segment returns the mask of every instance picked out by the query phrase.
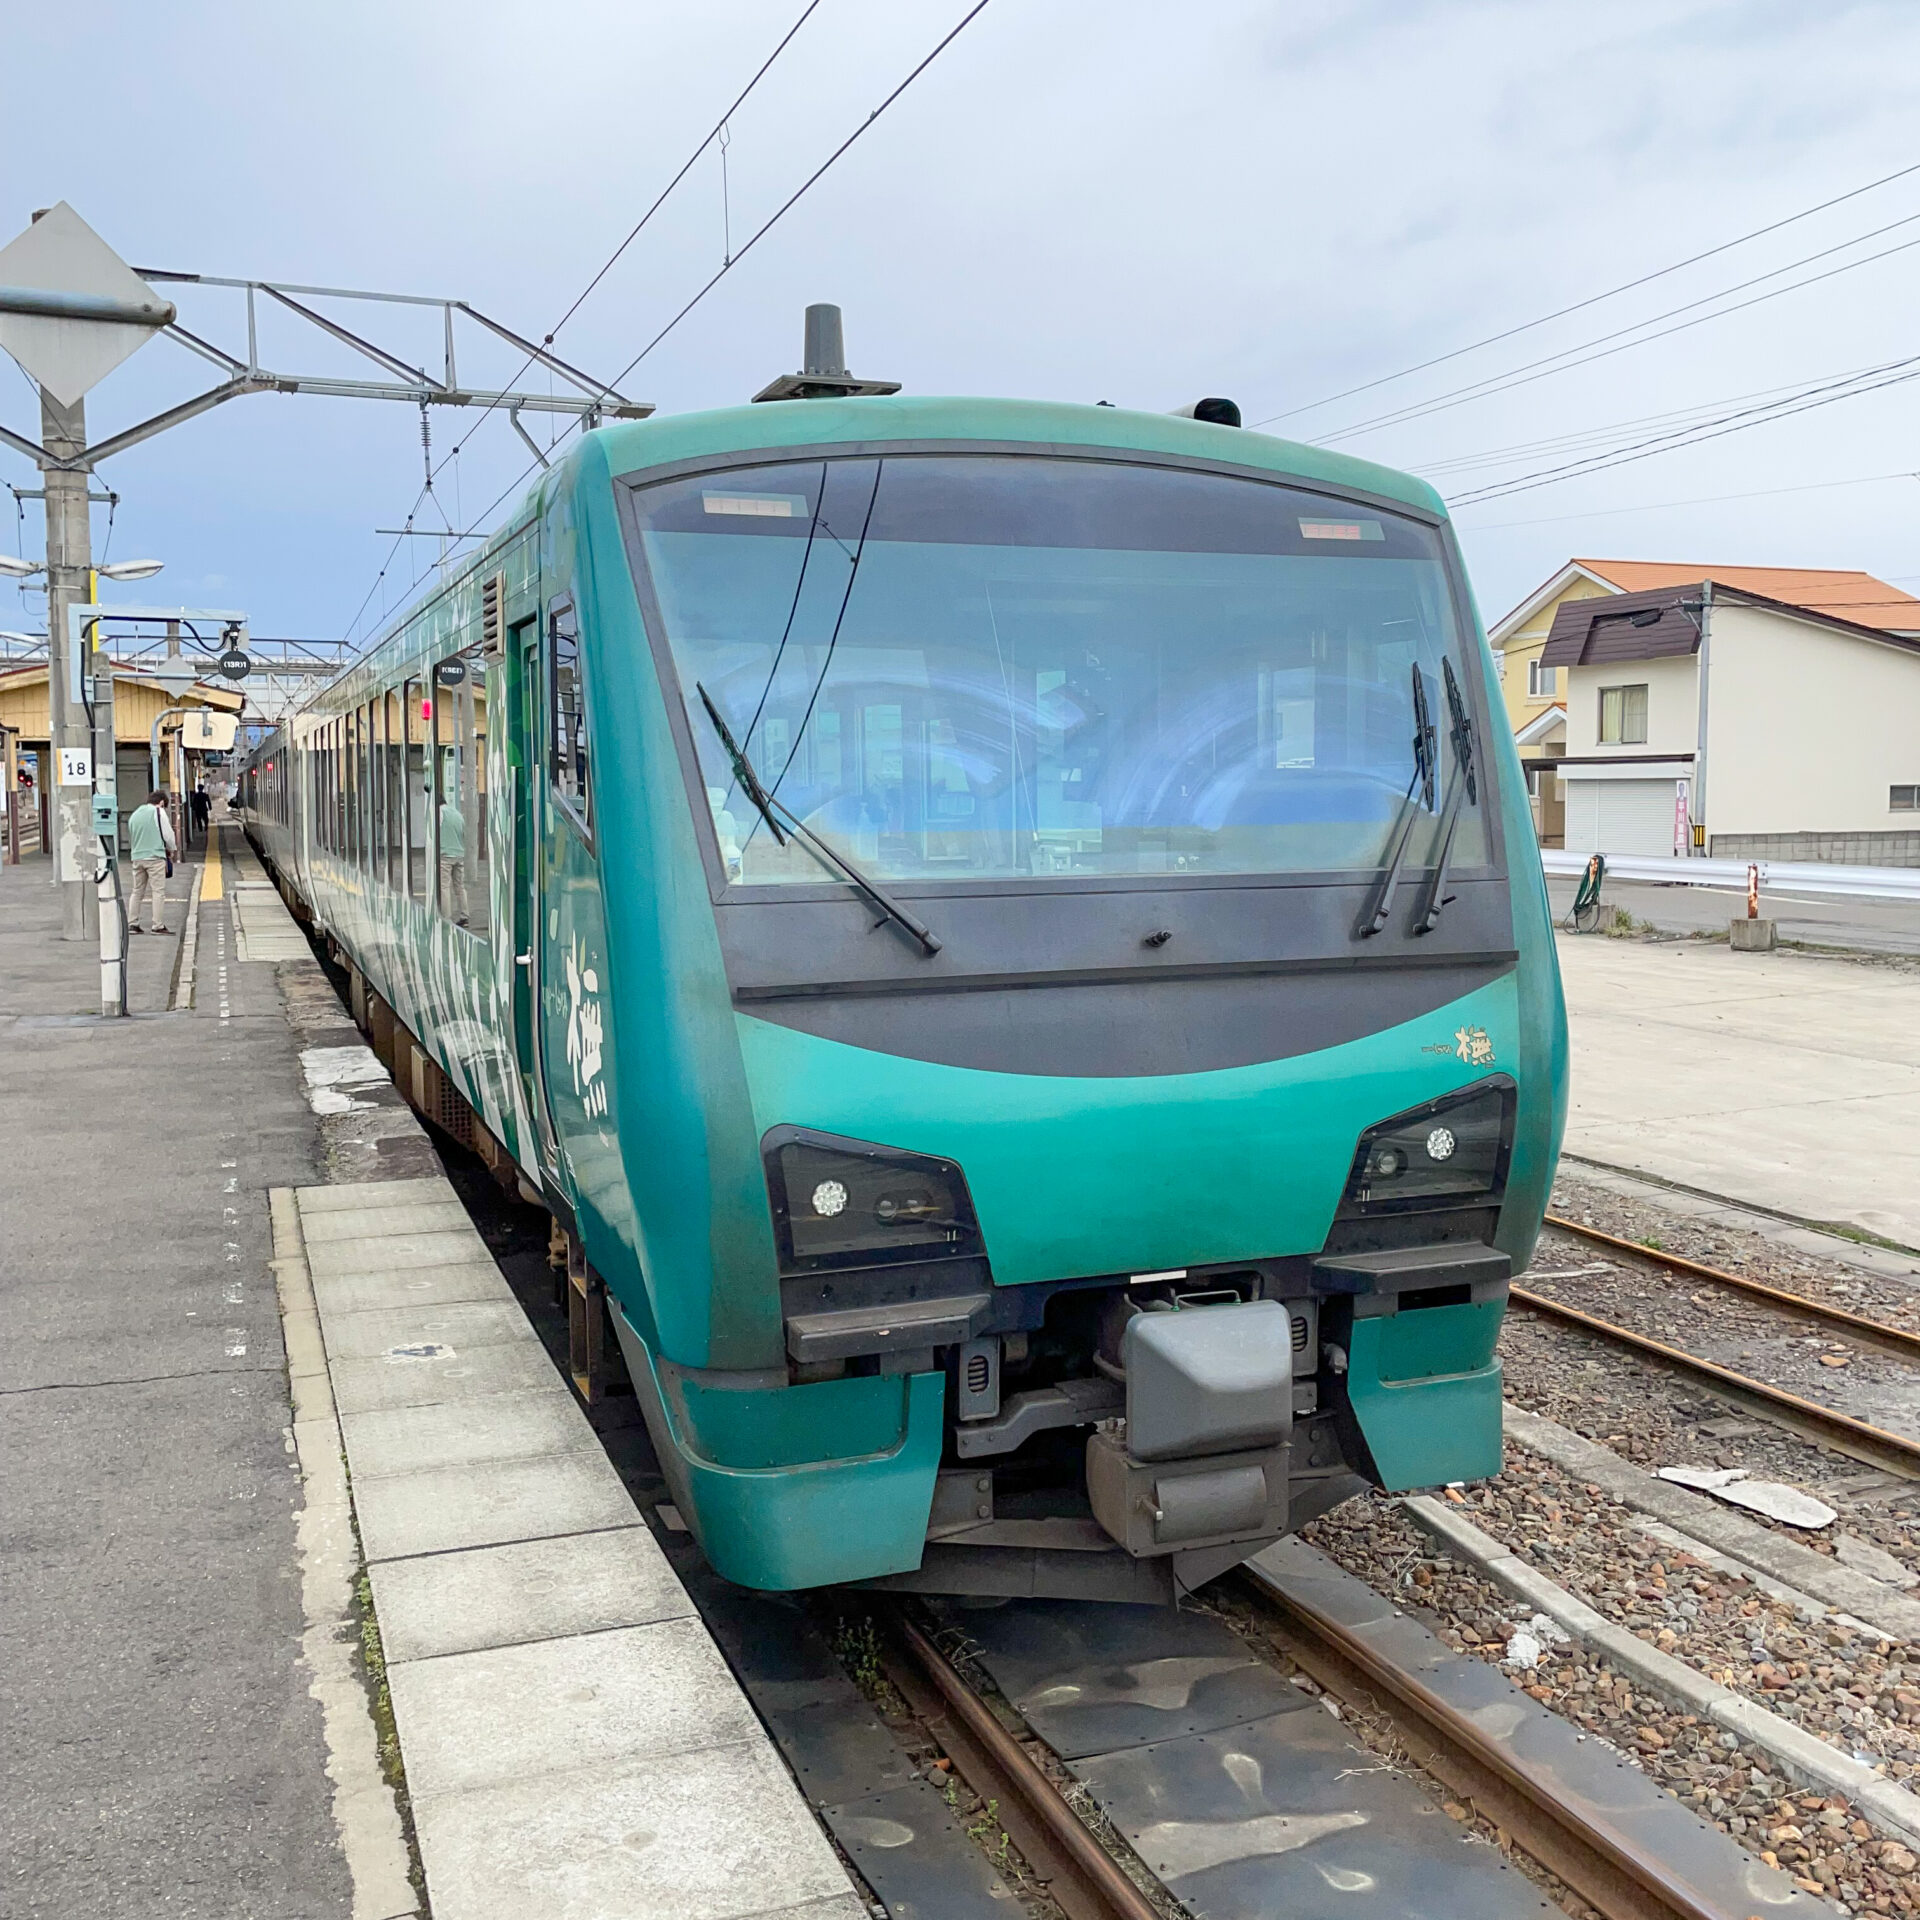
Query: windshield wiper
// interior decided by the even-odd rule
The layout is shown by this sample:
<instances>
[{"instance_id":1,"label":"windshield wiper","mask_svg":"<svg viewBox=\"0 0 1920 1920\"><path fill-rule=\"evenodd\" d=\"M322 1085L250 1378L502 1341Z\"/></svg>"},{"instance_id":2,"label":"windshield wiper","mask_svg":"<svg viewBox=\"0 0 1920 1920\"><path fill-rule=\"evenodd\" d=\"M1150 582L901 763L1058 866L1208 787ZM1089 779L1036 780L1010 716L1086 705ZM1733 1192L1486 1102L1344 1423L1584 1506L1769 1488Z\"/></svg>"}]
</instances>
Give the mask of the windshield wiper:
<instances>
[{"instance_id":1,"label":"windshield wiper","mask_svg":"<svg viewBox=\"0 0 1920 1920\"><path fill-rule=\"evenodd\" d=\"M891 896L856 864L817 835L786 804L766 789L745 750L737 743L704 684L695 685L729 762L737 783L760 814L779 845L784 847L791 836L832 867L881 911L882 919L876 926L892 920L915 939L929 957L941 950L943 942L903 904Z\"/></svg>"},{"instance_id":2,"label":"windshield wiper","mask_svg":"<svg viewBox=\"0 0 1920 1920\"><path fill-rule=\"evenodd\" d=\"M1399 808L1397 829L1387 861L1380 872L1372 903L1356 930L1359 938L1370 937L1382 931L1388 923L1416 818L1414 798L1417 788L1429 814L1435 806L1434 732L1422 673L1417 661L1410 669L1415 723L1413 738L1414 772Z\"/></svg>"},{"instance_id":3,"label":"windshield wiper","mask_svg":"<svg viewBox=\"0 0 1920 1920\"><path fill-rule=\"evenodd\" d=\"M1441 846L1413 932L1420 935L1431 931L1437 925L1443 908L1453 896L1445 894L1455 833L1463 800L1477 805L1477 789L1474 728L1449 660L1442 656L1444 684L1450 717L1450 736L1458 777L1451 785L1443 814Z\"/></svg>"}]
</instances>

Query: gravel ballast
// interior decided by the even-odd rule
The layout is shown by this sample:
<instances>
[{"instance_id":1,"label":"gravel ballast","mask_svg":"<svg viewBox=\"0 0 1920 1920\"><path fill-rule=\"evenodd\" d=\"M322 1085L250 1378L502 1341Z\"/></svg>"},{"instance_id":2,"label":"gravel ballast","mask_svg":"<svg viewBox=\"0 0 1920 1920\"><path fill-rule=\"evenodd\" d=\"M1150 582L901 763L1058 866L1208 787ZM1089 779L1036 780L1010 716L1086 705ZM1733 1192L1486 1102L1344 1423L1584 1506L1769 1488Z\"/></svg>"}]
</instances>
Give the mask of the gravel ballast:
<instances>
[{"instance_id":1,"label":"gravel ballast","mask_svg":"<svg viewBox=\"0 0 1920 1920\"><path fill-rule=\"evenodd\" d=\"M1313 1524L1303 1536L1355 1575L1432 1615L1431 1624L1447 1643L1495 1663L1508 1664L1509 1643L1523 1630L1544 1644L1525 1690L1615 1749L1768 1863L1853 1912L1920 1913L1914 1854L1902 1843L1882 1838L1841 1795L1798 1791L1769 1755L1692 1713L1682 1712L1614 1670L1610 1662L1534 1624L1525 1608L1495 1586L1436 1550L1389 1498L1353 1502ZM1625 1508L1602 1507L1590 1522L1595 1553L1632 1580L1635 1610L1653 1608L1640 1589L1670 1601L1679 1620L1685 1605L1740 1621L1748 1649L1764 1643L1775 1671L1795 1681L1796 1651L1821 1652L1821 1666L1845 1665L1840 1648L1811 1648L1792 1609L1757 1597L1751 1586L1637 1535ZM1471 1489L1459 1503L1462 1511L1495 1537L1512 1463L1495 1490ZM1519 1494L1531 1528L1569 1532L1575 1509L1562 1503L1559 1521ZM1766 1704L1778 1712L1782 1689L1761 1688ZM1550 1490L1535 1479L1529 1489L1536 1501ZM1579 1591L1562 1568L1550 1576ZM1581 1595L1605 1614L1609 1610L1593 1593Z\"/></svg>"},{"instance_id":2,"label":"gravel ballast","mask_svg":"<svg viewBox=\"0 0 1920 1920\"><path fill-rule=\"evenodd\" d=\"M1698 1555L1648 1530L1650 1524L1610 1491L1509 1439L1498 1480L1447 1492L1451 1510L1619 1628L1905 1789L1920 1790L1920 1647L1747 1577L1721 1554ZM1797 1789L1779 1760L1733 1731L1661 1697L1436 1545L1388 1498L1353 1502L1312 1525L1304 1537L1378 1589L1428 1611L1449 1643L1505 1667L1531 1694L1620 1752L1752 1851L1850 1912L1920 1913L1915 1850L1877 1830L1843 1794ZM1648 1474L1665 1465L1737 1469L1806 1490L1838 1511L1834 1525L1809 1532L1748 1516L1821 1556L1858 1541L1920 1574L1920 1486L1777 1428L1651 1361L1515 1309L1501 1341L1507 1392L1514 1402L1600 1444ZM1707 1282L1548 1227L1523 1286L1877 1424L1920 1438L1920 1369ZM1563 1174L1552 1211L1614 1235L1751 1277L1907 1329L1920 1328L1920 1289L1716 1220L1703 1220Z\"/></svg>"}]
</instances>

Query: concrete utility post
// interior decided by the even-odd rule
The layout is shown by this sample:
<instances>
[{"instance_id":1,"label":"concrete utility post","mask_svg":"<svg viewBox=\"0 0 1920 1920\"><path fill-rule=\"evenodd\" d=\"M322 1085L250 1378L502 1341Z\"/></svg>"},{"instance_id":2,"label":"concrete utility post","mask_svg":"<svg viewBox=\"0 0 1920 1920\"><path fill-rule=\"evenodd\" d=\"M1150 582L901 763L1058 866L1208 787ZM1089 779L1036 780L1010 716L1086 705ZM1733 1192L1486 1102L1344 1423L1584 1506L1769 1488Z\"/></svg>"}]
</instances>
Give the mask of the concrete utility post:
<instances>
[{"instance_id":1,"label":"concrete utility post","mask_svg":"<svg viewBox=\"0 0 1920 1920\"><path fill-rule=\"evenodd\" d=\"M94 748L80 686L69 684L69 650L60 640L69 631L67 608L88 601L91 555L88 495L91 475L87 469L44 466L51 722L55 812L55 873L63 895L62 933L67 940L89 939L98 932L92 879L96 869L91 786L61 782L61 749ZM86 440L84 399L64 406L42 388L42 432L46 450L58 460L74 459L85 451ZM95 765L95 779L112 789L113 757L109 731L106 766ZM83 651L83 674L92 653Z\"/></svg>"},{"instance_id":2,"label":"concrete utility post","mask_svg":"<svg viewBox=\"0 0 1920 1920\"><path fill-rule=\"evenodd\" d=\"M1713 582L1709 580L1703 584L1700 614L1697 680L1698 698L1696 752L1694 770L1692 811L1695 843L1687 852L1710 855L1711 843L1706 831L1709 730L1710 659L1713 600Z\"/></svg>"}]
</instances>

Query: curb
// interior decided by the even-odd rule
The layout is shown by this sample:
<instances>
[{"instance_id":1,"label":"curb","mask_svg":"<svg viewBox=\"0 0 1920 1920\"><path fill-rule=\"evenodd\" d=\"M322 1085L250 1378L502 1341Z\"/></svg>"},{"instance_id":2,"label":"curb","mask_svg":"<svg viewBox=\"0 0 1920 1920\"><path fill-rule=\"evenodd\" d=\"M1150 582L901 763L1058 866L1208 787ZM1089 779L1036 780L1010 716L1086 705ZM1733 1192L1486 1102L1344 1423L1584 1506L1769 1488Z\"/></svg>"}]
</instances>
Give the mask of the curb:
<instances>
[{"instance_id":1,"label":"curb","mask_svg":"<svg viewBox=\"0 0 1920 1920\"><path fill-rule=\"evenodd\" d=\"M1643 1472L1606 1447L1544 1417L1508 1403L1502 1413L1506 1436L1640 1512L1652 1516L1819 1601L1872 1627L1877 1634L1897 1643L1920 1644L1920 1598L1905 1594L1712 1502L1711 1498Z\"/></svg>"},{"instance_id":2,"label":"curb","mask_svg":"<svg viewBox=\"0 0 1920 1920\"><path fill-rule=\"evenodd\" d=\"M1414 1495L1399 1503L1414 1523L1479 1573L1557 1623L1568 1634L1667 1699L1769 1754L1799 1784L1845 1795L1866 1819L1910 1846L1920 1846L1920 1797L1884 1779L1881 1775L1780 1716L1707 1677L1688 1664L1644 1642L1523 1562L1497 1541L1429 1495Z\"/></svg>"},{"instance_id":3,"label":"curb","mask_svg":"<svg viewBox=\"0 0 1920 1920\"><path fill-rule=\"evenodd\" d=\"M193 1001L201 900L205 861L193 869L193 876L183 908L183 926L180 946L177 952L168 1006L168 1011L191 1011Z\"/></svg>"},{"instance_id":4,"label":"curb","mask_svg":"<svg viewBox=\"0 0 1920 1920\"><path fill-rule=\"evenodd\" d=\"M420 1906L409 1876L409 1860L397 1808L381 1771L376 1732L354 1661L353 1591L360 1564L340 1430L293 1188L273 1188L269 1194L275 1274L293 1410L291 1436L305 1499L295 1519L306 1627L301 1649L311 1676L309 1693L321 1706L332 1790L332 1810L353 1888L352 1920L411 1920Z\"/></svg>"}]
</instances>

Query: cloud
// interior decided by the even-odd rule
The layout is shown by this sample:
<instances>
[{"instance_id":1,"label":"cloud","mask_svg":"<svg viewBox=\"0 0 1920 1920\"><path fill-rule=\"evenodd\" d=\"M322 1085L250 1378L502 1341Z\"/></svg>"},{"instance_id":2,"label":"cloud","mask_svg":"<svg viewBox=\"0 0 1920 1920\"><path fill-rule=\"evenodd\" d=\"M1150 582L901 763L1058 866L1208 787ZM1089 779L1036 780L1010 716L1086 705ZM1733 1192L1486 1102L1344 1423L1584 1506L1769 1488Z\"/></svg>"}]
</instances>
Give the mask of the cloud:
<instances>
[{"instance_id":1,"label":"cloud","mask_svg":"<svg viewBox=\"0 0 1920 1920\"><path fill-rule=\"evenodd\" d=\"M840 300L854 364L922 391L1004 393L1168 408L1204 391L1237 395L1252 418L1306 403L1498 331L1889 171L1907 159L1920 10L1629 0L1603 9L1433 0L1224 1L1176 10L1144 0L998 1L632 379L667 411L736 403L794 364L804 303ZM743 0L724 9L569 0L534 34L506 0L393 9L347 0L320 17L196 0L159 10L120 1L17 22L5 98L11 163L0 240L63 196L135 265L463 297L533 338L550 327L799 12L798 0ZM157 551L279 633L337 634L367 596L421 487L420 416L410 406L265 395L231 402L112 461L116 551ZM1900 489L1850 488L1601 519L1591 540L1559 515L1891 470L1913 439L1920 389L1902 389L1461 516L1482 605L1497 612L1579 547L1912 571ZM724 212L737 245L832 150L963 11L961 0L837 0L812 19L732 126L725 208L717 154L708 154L561 337L566 357L596 371L621 367L721 262ZM1355 453L1415 468L1888 359L1903 346L1920 250L1662 343L1350 443ZM1920 177L1595 310L1354 401L1295 415L1278 430L1316 434L1553 350L1920 208ZM434 413L433 457L464 448L419 514L468 525L528 462L507 421ZM143 350L88 401L95 437L195 392L214 370L163 343ZM244 354L245 316L233 295L181 290L186 323ZM444 348L434 310L384 309L378 337L429 367ZM90 137L68 140L61 103L25 77L85 59ZM340 373L354 358L261 315L261 353ZM377 607L433 559L413 540L389 563ZM476 343L462 382L505 379L517 356ZM0 424L33 429L32 394L0 377ZM155 140L154 101L200 137Z\"/></svg>"}]
</instances>

